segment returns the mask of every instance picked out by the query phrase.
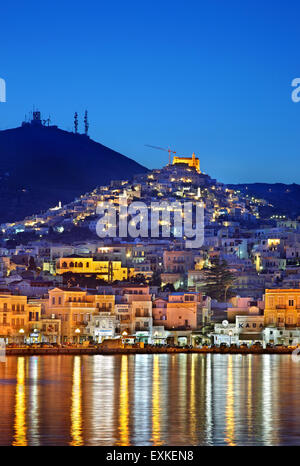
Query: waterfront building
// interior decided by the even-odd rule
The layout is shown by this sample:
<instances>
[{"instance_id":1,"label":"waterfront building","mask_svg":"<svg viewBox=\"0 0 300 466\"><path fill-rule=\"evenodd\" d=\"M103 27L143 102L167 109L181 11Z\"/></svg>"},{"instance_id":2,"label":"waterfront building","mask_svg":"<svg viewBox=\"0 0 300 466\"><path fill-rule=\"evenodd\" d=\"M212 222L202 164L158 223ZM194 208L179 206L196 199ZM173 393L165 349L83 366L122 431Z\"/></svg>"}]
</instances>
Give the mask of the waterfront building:
<instances>
[{"instance_id":1,"label":"waterfront building","mask_svg":"<svg viewBox=\"0 0 300 466\"><path fill-rule=\"evenodd\" d=\"M281 327L300 327L300 289L280 289L266 289L265 294L265 309L264 314L266 326Z\"/></svg>"},{"instance_id":2,"label":"waterfront building","mask_svg":"<svg viewBox=\"0 0 300 466\"><path fill-rule=\"evenodd\" d=\"M91 315L91 319L87 323L86 332L91 339L97 343L101 343L105 339L111 339L116 337L120 335L119 328L119 323L116 314L112 311L99 311L99 314L95 314Z\"/></svg>"},{"instance_id":3,"label":"waterfront building","mask_svg":"<svg viewBox=\"0 0 300 466\"><path fill-rule=\"evenodd\" d=\"M236 316L234 323L229 323L227 319L220 323L216 323L214 326L214 331L210 335L214 344L219 345L223 343L229 346L232 344L240 345L245 343L248 347L257 342L263 344L264 338L264 316L256 316L244 315L242 316Z\"/></svg>"},{"instance_id":4,"label":"waterfront building","mask_svg":"<svg viewBox=\"0 0 300 466\"><path fill-rule=\"evenodd\" d=\"M27 297L5 293L6 294L0 294L0 337L5 339L7 343L18 342L23 342L27 340L33 332L33 330L38 328L38 323L41 317L41 305L37 303L29 303Z\"/></svg>"},{"instance_id":5,"label":"waterfront building","mask_svg":"<svg viewBox=\"0 0 300 466\"><path fill-rule=\"evenodd\" d=\"M240 316L236 316L236 328L238 333L239 345L244 343L251 346L254 342L259 342L263 344L264 319L264 315L244 315Z\"/></svg>"},{"instance_id":6,"label":"waterfront building","mask_svg":"<svg viewBox=\"0 0 300 466\"><path fill-rule=\"evenodd\" d=\"M197 330L210 322L210 311L209 307L204 305L201 293L193 292L174 292L176 293L169 293L166 310L166 319L164 325L167 329L176 329Z\"/></svg>"},{"instance_id":7,"label":"waterfront building","mask_svg":"<svg viewBox=\"0 0 300 466\"><path fill-rule=\"evenodd\" d=\"M239 345L239 333L236 327L236 323L229 323L225 320L224 319L224 323L216 323L214 326L214 331L210 334L212 341L212 343L218 346L222 345L220 344L225 344L229 346L233 344Z\"/></svg>"},{"instance_id":8,"label":"waterfront building","mask_svg":"<svg viewBox=\"0 0 300 466\"><path fill-rule=\"evenodd\" d=\"M90 328L89 324L92 320L92 316L101 314L102 312L112 314L114 313L115 295L102 295L89 293L79 288L74 288L60 287L49 290L49 301L46 311L47 315L61 320L61 338L62 342L69 342L74 343L88 339L93 336L89 332Z\"/></svg>"},{"instance_id":9,"label":"waterfront building","mask_svg":"<svg viewBox=\"0 0 300 466\"><path fill-rule=\"evenodd\" d=\"M276 327L266 327L264 330L264 343L267 344L278 345L276 344L288 346L290 345L293 346L300 344L300 328Z\"/></svg>"}]
</instances>

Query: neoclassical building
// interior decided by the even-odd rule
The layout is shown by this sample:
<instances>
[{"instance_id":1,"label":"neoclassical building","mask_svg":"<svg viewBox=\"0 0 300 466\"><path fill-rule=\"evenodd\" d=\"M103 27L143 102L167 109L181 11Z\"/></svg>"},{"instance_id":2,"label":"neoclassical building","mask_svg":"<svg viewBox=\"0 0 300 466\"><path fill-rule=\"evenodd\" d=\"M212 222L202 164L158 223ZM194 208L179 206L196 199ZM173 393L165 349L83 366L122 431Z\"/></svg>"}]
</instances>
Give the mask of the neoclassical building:
<instances>
[{"instance_id":1,"label":"neoclassical building","mask_svg":"<svg viewBox=\"0 0 300 466\"><path fill-rule=\"evenodd\" d=\"M265 294L265 307L264 316L265 326L273 326L277 327L294 326L300 327L300 289L266 289Z\"/></svg>"}]
</instances>

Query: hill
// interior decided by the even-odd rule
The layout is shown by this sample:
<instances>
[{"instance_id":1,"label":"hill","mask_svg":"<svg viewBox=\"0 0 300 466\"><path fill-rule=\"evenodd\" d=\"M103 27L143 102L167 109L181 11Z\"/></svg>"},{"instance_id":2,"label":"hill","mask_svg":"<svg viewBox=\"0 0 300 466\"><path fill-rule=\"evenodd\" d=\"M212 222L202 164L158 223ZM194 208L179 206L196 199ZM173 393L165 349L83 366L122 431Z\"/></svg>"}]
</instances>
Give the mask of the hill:
<instances>
[{"instance_id":1,"label":"hill","mask_svg":"<svg viewBox=\"0 0 300 466\"><path fill-rule=\"evenodd\" d=\"M131 159L91 139L87 135L73 133L62 130L55 126L44 126L40 120L34 120L30 123L26 123L17 128L0 131L0 223L22 219L26 216L46 209L55 205L60 201L64 203L72 201L75 197L91 190L100 185L107 184L114 179L129 179L135 174L147 171L145 167L137 163Z\"/></svg>"},{"instance_id":2,"label":"hill","mask_svg":"<svg viewBox=\"0 0 300 466\"><path fill-rule=\"evenodd\" d=\"M272 206L266 206L261 208L261 213L266 216L279 215L285 215L293 219L297 218L300 214L300 185L294 183L290 184L274 183L275 184L261 183L252 183L248 184L233 184L227 185L230 189L240 190L242 194L256 197L267 200Z\"/></svg>"}]
</instances>

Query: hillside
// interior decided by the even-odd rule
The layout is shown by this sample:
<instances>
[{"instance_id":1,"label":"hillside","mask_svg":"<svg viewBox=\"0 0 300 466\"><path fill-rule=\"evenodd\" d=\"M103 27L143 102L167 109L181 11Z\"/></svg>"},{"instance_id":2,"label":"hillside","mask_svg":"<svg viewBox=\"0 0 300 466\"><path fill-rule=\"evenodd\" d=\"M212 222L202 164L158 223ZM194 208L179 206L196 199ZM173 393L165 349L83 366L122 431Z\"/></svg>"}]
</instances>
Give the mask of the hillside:
<instances>
[{"instance_id":1,"label":"hillside","mask_svg":"<svg viewBox=\"0 0 300 466\"><path fill-rule=\"evenodd\" d=\"M69 202L77 196L93 189L97 186L109 183L112 179L130 179L134 174L146 172L146 168L127 157L91 139L86 135L76 134L62 130L55 126L43 126L40 121L33 121L18 128L0 131L0 223L22 219L26 216L55 205L60 201L64 203Z\"/></svg>"},{"instance_id":2,"label":"hillside","mask_svg":"<svg viewBox=\"0 0 300 466\"><path fill-rule=\"evenodd\" d=\"M228 187L236 190L240 190L242 194L264 199L268 201L273 207L270 206L262 207L260 212L266 216L279 215L286 215L286 216L294 219L300 216L300 185L294 183L289 185L280 183L269 184L267 183L253 183L249 184L233 184L227 185Z\"/></svg>"}]
</instances>

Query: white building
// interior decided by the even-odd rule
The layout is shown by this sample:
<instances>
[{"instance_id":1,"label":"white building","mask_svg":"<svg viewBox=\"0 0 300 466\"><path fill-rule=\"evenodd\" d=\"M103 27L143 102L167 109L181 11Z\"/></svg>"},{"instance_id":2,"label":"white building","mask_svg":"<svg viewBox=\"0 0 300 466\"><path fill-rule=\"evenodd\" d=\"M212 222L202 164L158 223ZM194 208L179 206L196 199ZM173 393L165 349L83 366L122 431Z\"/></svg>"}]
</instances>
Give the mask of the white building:
<instances>
[{"instance_id":1,"label":"white building","mask_svg":"<svg viewBox=\"0 0 300 466\"><path fill-rule=\"evenodd\" d=\"M86 330L88 334L92 337L95 342L101 343L104 339L113 338L119 335L117 330L118 326L118 322L115 315L109 312L103 312L96 315L91 315L91 319Z\"/></svg>"},{"instance_id":2,"label":"white building","mask_svg":"<svg viewBox=\"0 0 300 466\"><path fill-rule=\"evenodd\" d=\"M223 323L219 323L215 324L214 328L214 332L210 335L213 337L213 343L218 346L222 345L220 344L225 344L229 346L232 344L237 344L238 346L239 340L239 335L235 324L228 323L228 321L224 320Z\"/></svg>"},{"instance_id":3,"label":"white building","mask_svg":"<svg viewBox=\"0 0 300 466\"><path fill-rule=\"evenodd\" d=\"M286 329L288 328L278 328L266 327L263 332L264 340L264 344L275 344L273 345L281 344L287 346L291 345L292 346L300 344L300 328Z\"/></svg>"}]
</instances>

